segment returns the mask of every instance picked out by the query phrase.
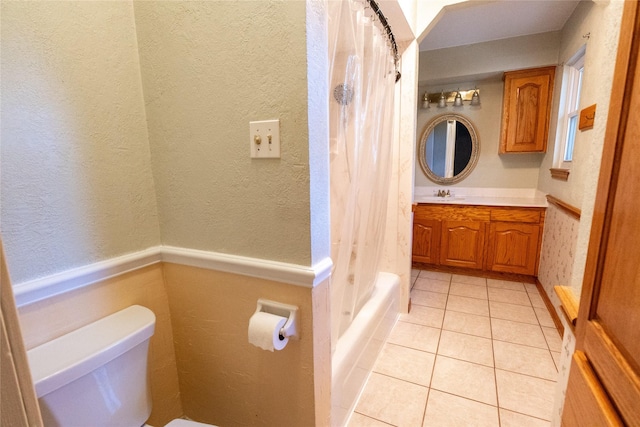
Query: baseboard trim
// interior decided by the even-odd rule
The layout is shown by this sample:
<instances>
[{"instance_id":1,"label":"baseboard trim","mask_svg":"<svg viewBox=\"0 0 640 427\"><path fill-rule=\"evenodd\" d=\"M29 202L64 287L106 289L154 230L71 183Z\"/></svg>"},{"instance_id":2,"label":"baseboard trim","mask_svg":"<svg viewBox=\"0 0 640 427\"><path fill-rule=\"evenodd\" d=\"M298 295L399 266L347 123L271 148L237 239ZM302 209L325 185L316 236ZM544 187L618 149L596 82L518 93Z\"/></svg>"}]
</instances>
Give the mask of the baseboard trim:
<instances>
[{"instance_id":1,"label":"baseboard trim","mask_svg":"<svg viewBox=\"0 0 640 427\"><path fill-rule=\"evenodd\" d=\"M543 286L540 281L536 277L536 281L535 283L538 290L550 314L556 328L561 338L563 337L564 333L564 326L555 308Z\"/></svg>"},{"instance_id":2,"label":"baseboard trim","mask_svg":"<svg viewBox=\"0 0 640 427\"><path fill-rule=\"evenodd\" d=\"M330 257L326 257L312 266L306 266L261 259L169 246L156 246L137 252L113 258L30 281L17 284L13 288L17 307L21 307L130 272L161 262L166 262L238 274L300 286L312 288L321 283L330 277L333 265Z\"/></svg>"}]
</instances>

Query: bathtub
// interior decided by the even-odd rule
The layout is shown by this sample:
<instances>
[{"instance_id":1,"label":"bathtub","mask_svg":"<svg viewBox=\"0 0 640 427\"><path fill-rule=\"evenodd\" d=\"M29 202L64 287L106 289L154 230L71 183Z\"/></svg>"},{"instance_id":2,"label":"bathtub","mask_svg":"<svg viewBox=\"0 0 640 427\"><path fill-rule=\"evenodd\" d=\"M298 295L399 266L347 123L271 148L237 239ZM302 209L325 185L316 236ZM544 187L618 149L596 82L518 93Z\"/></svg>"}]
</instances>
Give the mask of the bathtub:
<instances>
[{"instance_id":1,"label":"bathtub","mask_svg":"<svg viewBox=\"0 0 640 427\"><path fill-rule=\"evenodd\" d=\"M378 274L377 280L370 299L362 308L351 324L339 339L332 357L332 400L331 417L333 426L344 426L348 420L379 353L398 316L399 285L400 281L397 275L383 272Z\"/></svg>"}]
</instances>

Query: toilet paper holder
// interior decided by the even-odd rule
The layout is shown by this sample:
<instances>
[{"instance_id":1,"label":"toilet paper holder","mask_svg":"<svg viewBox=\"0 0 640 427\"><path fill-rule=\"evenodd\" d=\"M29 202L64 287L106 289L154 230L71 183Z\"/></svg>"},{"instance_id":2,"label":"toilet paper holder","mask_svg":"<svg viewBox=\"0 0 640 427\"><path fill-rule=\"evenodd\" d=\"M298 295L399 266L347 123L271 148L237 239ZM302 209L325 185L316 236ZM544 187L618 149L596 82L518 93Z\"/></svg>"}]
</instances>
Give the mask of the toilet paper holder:
<instances>
[{"instance_id":1,"label":"toilet paper holder","mask_svg":"<svg viewBox=\"0 0 640 427\"><path fill-rule=\"evenodd\" d=\"M298 330L298 320L297 316L299 308L295 306L265 299L258 299L256 312L263 312L287 318L288 319L280 331L281 339L287 338L294 339L299 339Z\"/></svg>"}]
</instances>

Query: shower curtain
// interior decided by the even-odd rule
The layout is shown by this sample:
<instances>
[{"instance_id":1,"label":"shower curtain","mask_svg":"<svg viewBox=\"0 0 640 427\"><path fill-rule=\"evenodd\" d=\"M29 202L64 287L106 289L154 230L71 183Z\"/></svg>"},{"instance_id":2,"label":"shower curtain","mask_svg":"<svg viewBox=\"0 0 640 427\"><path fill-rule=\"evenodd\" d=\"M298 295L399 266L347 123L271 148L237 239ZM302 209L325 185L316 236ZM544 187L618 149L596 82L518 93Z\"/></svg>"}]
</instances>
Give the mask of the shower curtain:
<instances>
[{"instance_id":1,"label":"shower curtain","mask_svg":"<svg viewBox=\"0 0 640 427\"><path fill-rule=\"evenodd\" d=\"M384 239L391 166L394 89L396 78L394 58L389 42L382 26L366 1L354 0L329 1L329 44L331 83L330 112L330 164L332 257L334 264L331 287L332 333L332 348L370 295L377 277Z\"/></svg>"}]
</instances>

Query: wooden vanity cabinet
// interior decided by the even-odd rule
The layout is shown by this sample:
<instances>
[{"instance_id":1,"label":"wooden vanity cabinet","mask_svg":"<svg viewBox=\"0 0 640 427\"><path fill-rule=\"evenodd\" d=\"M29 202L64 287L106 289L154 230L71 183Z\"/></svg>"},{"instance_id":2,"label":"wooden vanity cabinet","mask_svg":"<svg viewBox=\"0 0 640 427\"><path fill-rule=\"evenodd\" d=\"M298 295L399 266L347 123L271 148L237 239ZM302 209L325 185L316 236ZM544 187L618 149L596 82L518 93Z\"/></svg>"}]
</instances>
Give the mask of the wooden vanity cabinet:
<instances>
[{"instance_id":1,"label":"wooden vanity cabinet","mask_svg":"<svg viewBox=\"0 0 640 427\"><path fill-rule=\"evenodd\" d=\"M439 257L440 235L440 229L441 221L422 218L418 217L414 217L413 230L412 259L415 261L430 264L437 264Z\"/></svg>"},{"instance_id":2,"label":"wooden vanity cabinet","mask_svg":"<svg viewBox=\"0 0 640 427\"><path fill-rule=\"evenodd\" d=\"M487 270L499 272L517 273L527 275L534 275L536 271L536 266L538 258L538 249L541 229L539 225L529 224L494 222L490 224L488 253L487 260Z\"/></svg>"},{"instance_id":3,"label":"wooden vanity cabinet","mask_svg":"<svg viewBox=\"0 0 640 427\"><path fill-rule=\"evenodd\" d=\"M535 276L537 271L545 208L531 207L498 207L434 204L416 204L414 210L413 261L428 264Z\"/></svg>"},{"instance_id":4,"label":"wooden vanity cabinet","mask_svg":"<svg viewBox=\"0 0 640 427\"><path fill-rule=\"evenodd\" d=\"M537 268L541 238L542 226L545 212L544 208L526 208L494 207L491 211L491 221L488 233L487 260L486 269L491 271L533 275L537 274Z\"/></svg>"},{"instance_id":5,"label":"wooden vanity cabinet","mask_svg":"<svg viewBox=\"0 0 640 427\"><path fill-rule=\"evenodd\" d=\"M464 220L456 221L443 220L441 227L440 264L455 267L459 267L477 269L482 269L484 262L484 243L486 231L486 222Z\"/></svg>"},{"instance_id":6,"label":"wooden vanity cabinet","mask_svg":"<svg viewBox=\"0 0 640 427\"><path fill-rule=\"evenodd\" d=\"M555 73L556 66L505 72L504 77L504 87L501 138L499 149L499 154L510 153L523 153L546 152Z\"/></svg>"}]
</instances>

